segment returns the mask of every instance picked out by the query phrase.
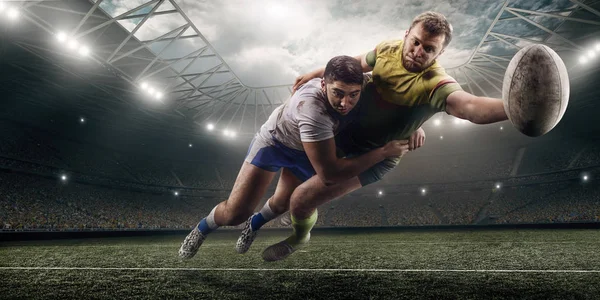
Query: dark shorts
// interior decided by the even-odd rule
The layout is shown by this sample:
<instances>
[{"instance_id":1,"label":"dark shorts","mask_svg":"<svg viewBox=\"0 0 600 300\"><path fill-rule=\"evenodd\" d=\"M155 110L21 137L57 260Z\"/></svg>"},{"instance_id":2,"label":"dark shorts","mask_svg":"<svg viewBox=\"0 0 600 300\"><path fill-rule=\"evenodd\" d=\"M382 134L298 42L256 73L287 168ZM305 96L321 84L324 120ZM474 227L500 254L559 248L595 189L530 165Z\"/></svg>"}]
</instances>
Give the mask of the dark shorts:
<instances>
[{"instance_id":1,"label":"dark shorts","mask_svg":"<svg viewBox=\"0 0 600 300\"><path fill-rule=\"evenodd\" d=\"M363 187L376 182L380 181L384 176L386 174L391 171L400 163L401 157L395 157L393 158L387 158L361 173L358 176L360 182ZM364 154L365 152L361 153L352 153L346 156L349 157L358 156Z\"/></svg>"},{"instance_id":2,"label":"dark shorts","mask_svg":"<svg viewBox=\"0 0 600 300\"><path fill-rule=\"evenodd\" d=\"M400 163L401 157L394 157L392 158L388 158L374 165L370 168L358 175L359 181L363 187L381 180L384 176L386 174L391 171ZM370 151L370 149L360 148L354 145L354 144L344 137L343 133L336 137L336 145L338 152L338 157L347 157L349 158L359 156Z\"/></svg>"}]
</instances>

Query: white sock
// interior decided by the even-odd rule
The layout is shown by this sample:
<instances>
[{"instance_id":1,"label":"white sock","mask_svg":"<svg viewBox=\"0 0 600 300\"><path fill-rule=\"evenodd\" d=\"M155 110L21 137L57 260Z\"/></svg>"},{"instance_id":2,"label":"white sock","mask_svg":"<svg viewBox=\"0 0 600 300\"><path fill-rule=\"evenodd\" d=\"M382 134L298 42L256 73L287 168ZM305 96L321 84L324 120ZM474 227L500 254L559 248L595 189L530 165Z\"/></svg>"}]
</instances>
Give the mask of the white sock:
<instances>
[{"instance_id":1,"label":"white sock","mask_svg":"<svg viewBox=\"0 0 600 300\"><path fill-rule=\"evenodd\" d=\"M218 228L220 226L215 223L214 215L216 210L216 209L218 205L214 207L206 218L206 222L210 230L214 230Z\"/></svg>"},{"instance_id":2,"label":"white sock","mask_svg":"<svg viewBox=\"0 0 600 300\"><path fill-rule=\"evenodd\" d=\"M267 222L279 216L279 214L274 213L270 207L269 202L268 200L260 211L260 213Z\"/></svg>"},{"instance_id":3,"label":"white sock","mask_svg":"<svg viewBox=\"0 0 600 300\"><path fill-rule=\"evenodd\" d=\"M279 214L274 213L270 207L269 205L269 201L267 201L259 213L252 218L251 225L252 230L258 230L264 225L273 219L279 216Z\"/></svg>"}]
</instances>

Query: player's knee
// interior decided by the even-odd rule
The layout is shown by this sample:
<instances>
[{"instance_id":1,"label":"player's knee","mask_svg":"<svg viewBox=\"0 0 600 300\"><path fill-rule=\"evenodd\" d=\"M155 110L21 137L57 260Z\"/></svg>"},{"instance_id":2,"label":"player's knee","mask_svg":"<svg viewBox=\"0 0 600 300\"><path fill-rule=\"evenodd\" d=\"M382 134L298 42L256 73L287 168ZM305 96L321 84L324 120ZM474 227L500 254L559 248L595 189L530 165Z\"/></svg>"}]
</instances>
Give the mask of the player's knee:
<instances>
[{"instance_id":1,"label":"player's knee","mask_svg":"<svg viewBox=\"0 0 600 300\"><path fill-rule=\"evenodd\" d=\"M314 187L310 185L306 186L301 185L295 189L294 193L290 197L289 209L291 214L300 219L306 218L310 216L316 206L315 202L316 198L314 194Z\"/></svg>"},{"instance_id":2,"label":"player's knee","mask_svg":"<svg viewBox=\"0 0 600 300\"><path fill-rule=\"evenodd\" d=\"M315 208L307 207L309 206L300 205L297 203L291 203L290 206L290 212L295 218L300 219L305 219L311 216L314 209Z\"/></svg>"}]
</instances>

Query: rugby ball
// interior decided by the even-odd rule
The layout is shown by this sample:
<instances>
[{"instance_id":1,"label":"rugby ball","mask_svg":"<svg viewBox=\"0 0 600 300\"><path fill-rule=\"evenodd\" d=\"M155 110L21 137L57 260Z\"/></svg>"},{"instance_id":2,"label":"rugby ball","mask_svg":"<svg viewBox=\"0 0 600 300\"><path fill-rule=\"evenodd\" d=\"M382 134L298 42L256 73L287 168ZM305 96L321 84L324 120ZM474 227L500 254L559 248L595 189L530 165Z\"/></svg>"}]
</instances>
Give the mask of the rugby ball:
<instances>
[{"instance_id":1,"label":"rugby ball","mask_svg":"<svg viewBox=\"0 0 600 300\"><path fill-rule=\"evenodd\" d=\"M533 44L525 47L518 51L511 60L506 70L503 83L502 96L505 111L510 121L519 131L528 136L535 137L546 134L558 124L564 115L568 104L570 87L567 70L564 63L557 53L547 46L539 44Z\"/></svg>"}]
</instances>

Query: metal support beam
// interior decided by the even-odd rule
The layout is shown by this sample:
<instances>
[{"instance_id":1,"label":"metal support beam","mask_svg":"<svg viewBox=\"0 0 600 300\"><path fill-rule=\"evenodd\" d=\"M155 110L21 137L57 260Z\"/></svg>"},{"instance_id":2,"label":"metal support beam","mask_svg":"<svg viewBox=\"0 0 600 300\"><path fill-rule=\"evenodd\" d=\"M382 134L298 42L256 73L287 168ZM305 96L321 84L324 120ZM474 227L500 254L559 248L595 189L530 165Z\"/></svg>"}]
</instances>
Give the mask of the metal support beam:
<instances>
[{"instance_id":1,"label":"metal support beam","mask_svg":"<svg viewBox=\"0 0 600 300\"><path fill-rule=\"evenodd\" d=\"M554 13L550 13L534 11L516 8L507 8L512 11L534 15L550 17L576 22L589 24L594 25L600 25L600 22L596 21L570 17Z\"/></svg>"},{"instance_id":2,"label":"metal support beam","mask_svg":"<svg viewBox=\"0 0 600 300\"><path fill-rule=\"evenodd\" d=\"M486 39L488 35L491 31L497 22L507 6L509 1L507 0L503 3L503 4L502 8L500 10L490 26L482 38L479 44L475 49L475 50L471 56L467 61L465 64L469 64L475 55L477 53L478 53L483 43Z\"/></svg>"},{"instance_id":3,"label":"metal support beam","mask_svg":"<svg viewBox=\"0 0 600 300\"><path fill-rule=\"evenodd\" d=\"M71 36L75 35L77 32L81 27L95 11L102 2L104 0L97 0L95 4L92 7L86 14L84 17L73 30L71 33Z\"/></svg>"},{"instance_id":4,"label":"metal support beam","mask_svg":"<svg viewBox=\"0 0 600 300\"><path fill-rule=\"evenodd\" d=\"M262 89L262 91L266 98L268 103L269 103L269 106L273 106L273 105L268 96L266 93L265 89Z\"/></svg>"},{"instance_id":5,"label":"metal support beam","mask_svg":"<svg viewBox=\"0 0 600 300\"><path fill-rule=\"evenodd\" d=\"M162 0L152 0L128 11L122 14L92 28L86 31L80 33L73 37L76 39L78 39L84 36L104 27L112 24L118 21L134 12L142 9L155 3L159 1L164 1Z\"/></svg>"},{"instance_id":6,"label":"metal support beam","mask_svg":"<svg viewBox=\"0 0 600 300\"><path fill-rule=\"evenodd\" d=\"M494 83L490 81L486 75L486 74L483 73L476 69L471 66L464 66L471 71L476 73L482 77L485 81L493 87L500 93L502 93L502 88L501 88Z\"/></svg>"},{"instance_id":7,"label":"metal support beam","mask_svg":"<svg viewBox=\"0 0 600 300\"><path fill-rule=\"evenodd\" d=\"M114 57L122 48L135 34L145 23L152 15L158 8L163 2L165 0L158 0L158 2L151 10L135 27L122 42L106 60L110 62Z\"/></svg>"},{"instance_id":8,"label":"metal support beam","mask_svg":"<svg viewBox=\"0 0 600 300\"><path fill-rule=\"evenodd\" d=\"M251 89L250 92L246 95L246 99L244 101L244 108L243 110L241 119L239 124L238 129L237 131L240 132L241 130L245 115L247 106L247 101L249 97L250 93L251 95Z\"/></svg>"},{"instance_id":9,"label":"metal support beam","mask_svg":"<svg viewBox=\"0 0 600 300\"><path fill-rule=\"evenodd\" d=\"M139 77L138 80L144 80L160 72L165 70L178 63L186 59L195 55L200 55L207 49L206 47L197 50L181 58L176 61L170 63L142 77Z\"/></svg>"},{"instance_id":10,"label":"metal support beam","mask_svg":"<svg viewBox=\"0 0 600 300\"><path fill-rule=\"evenodd\" d=\"M577 49L582 51L582 48L568 39L549 29L537 23L514 11L510 10L508 7L507 11L514 15L530 24L535 26L540 29L548 33L566 43L571 45Z\"/></svg>"},{"instance_id":11,"label":"metal support beam","mask_svg":"<svg viewBox=\"0 0 600 300\"><path fill-rule=\"evenodd\" d=\"M130 55L140 50L145 49L149 50L151 53L151 50L147 47L152 43L148 43L146 44L142 44L139 46L120 55L112 59L107 59L108 62L112 64L121 59L126 57L130 57ZM176 32L181 30L186 27L186 25L182 25L182 26L176 28L156 38L155 40L157 40L167 36L169 36Z\"/></svg>"},{"instance_id":12,"label":"metal support beam","mask_svg":"<svg viewBox=\"0 0 600 300\"><path fill-rule=\"evenodd\" d=\"M600 17L600 11L597 10L593 8L592 7L585 4L580 1L576 0L570 0L571 2L576 4L581 7L593 14L594 14L599 17Z\"/></svg>"},{"instance_id":13,"label":"metal support beam","mask_svg":"<svg viewBox=\"0 0 600 300\"><path fill-rule=\"evenodd\" d=\"M164 51L170 47L174 42L178 41L179 38L189 26L190 25L185 25L173 40L171 40L162 50L157 53L155 57L140 73L137 78L139 79L139 78L143 77L146 72L154 65ZM167 68L171 66L172 65L168 65Z\"/></svg>"},{"instance_id":14,"label":"metal support beam","mask_svg":"<svg viewBox=\"0 0 600 300\"><path fill-rule=\"evenodd\" d=\"M218 124L222 118L231 107L233 104L235 99L243 93L249 90L250 89L242 89L233 96L229 102L229 104L227 107L219 117L216 122L216 124ZM228 125L230 123L229 121ZM239 110L239 107L238 108Z\"/></svg>"},{"instance_id":15,"label":"metal support beam","mask_svg":"<svg viewBox=\"0 0 600 300\"><path fill-rule=\"evenodd\" d=\"M465 67L461 68L468 81L474 82L472 83L482 92L484 96L489 97L489 96L485 90L477 83L478 82L474 80L467 74L469 73L464 70L469 70Z\"/></svg>"}]
</instances>

